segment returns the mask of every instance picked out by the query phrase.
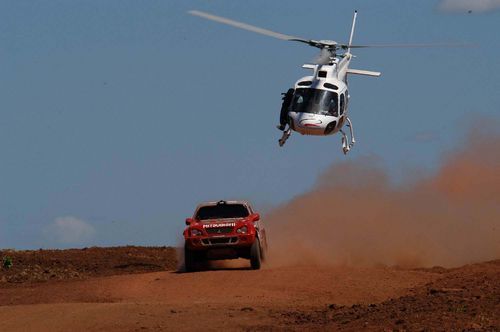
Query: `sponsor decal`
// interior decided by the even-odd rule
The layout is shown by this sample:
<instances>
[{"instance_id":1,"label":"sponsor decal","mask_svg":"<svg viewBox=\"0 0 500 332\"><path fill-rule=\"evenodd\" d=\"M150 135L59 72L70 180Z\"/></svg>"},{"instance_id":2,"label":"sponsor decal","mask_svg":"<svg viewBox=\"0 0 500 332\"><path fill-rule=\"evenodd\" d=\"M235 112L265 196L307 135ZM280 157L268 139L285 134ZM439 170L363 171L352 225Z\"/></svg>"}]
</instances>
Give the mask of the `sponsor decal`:
<instances>
[{"instance_id":1,"label":"sponsor decal","mask_svg":"<svg viewBox=\"0 0 500 332\"><path fill-rule=\"evenodd\" d=\"M203 224L203 228L211 228L228 227L233 227L237 224L233 222L229 222L231 223L226 223L208 224Z\"/></svg>"},{"instance_id":2,"label":"sponsor decal","mask_svg":"<svg viewBox=\"0 0 500 332\"><path fill-rule=\"evenodd\" d=\"M300 125L304 127L321 127L318 125L322 124L322 121L318 119L304 119L300 121Z\"/></svg>"}]
</instances>

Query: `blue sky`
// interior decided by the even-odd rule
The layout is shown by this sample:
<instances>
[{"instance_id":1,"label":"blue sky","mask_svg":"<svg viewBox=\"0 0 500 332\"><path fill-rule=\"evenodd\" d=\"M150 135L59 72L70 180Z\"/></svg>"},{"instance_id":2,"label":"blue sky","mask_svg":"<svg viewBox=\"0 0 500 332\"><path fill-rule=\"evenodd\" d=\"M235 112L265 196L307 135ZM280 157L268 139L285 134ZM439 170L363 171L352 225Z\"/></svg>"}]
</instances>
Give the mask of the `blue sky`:
<instances>
[{"instance_id":1,"label":"blue sky","mask_svg":"<svg viewBox=\"0 0 500 332\"><path fill-rule=\"evenodd\" d=\"M74 1L0 1L0 247L25 248L134 244L178 245L185 219L200 201L236 198L248 199L264 211L312 188L319 174L336 161L368 155L376 156L396 180L416 169L432 173L443 155L462 142L467 125L477 116L499 118L500 90L500 14L497 1L309 1L251 1ZM307 72L300 66L316 57L315 49L246 32L188 15L189 9L198 9L288 34L309 38L347 41L354 8L359 11L354 43L391 43L460 42L478 44L476 48L452 49L364 49L355 52L354 68L383 71L380 78L351 77L350 81L350 114L357 136L357 145L346 158L340 151L340 137L305 137L294 133L284 148L279 148L277 125L282 93Z\"/></svg>"}]
</instances>

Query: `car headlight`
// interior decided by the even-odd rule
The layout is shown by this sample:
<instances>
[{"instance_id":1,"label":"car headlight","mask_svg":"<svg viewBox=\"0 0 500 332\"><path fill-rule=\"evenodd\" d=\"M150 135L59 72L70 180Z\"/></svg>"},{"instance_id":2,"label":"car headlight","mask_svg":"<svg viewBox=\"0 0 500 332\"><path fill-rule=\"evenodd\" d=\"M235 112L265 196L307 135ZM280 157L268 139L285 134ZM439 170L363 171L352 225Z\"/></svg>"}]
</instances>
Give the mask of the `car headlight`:
<instances>
[{"instance_id":1,"label":"car headlight","mask_svg":"<svg viewBox=\"0 0 500 332\"><path fill-rule=\"evenodd\" d=\"M201 236L202 234L202 232L200 230L196 229L191 229L190 232L191 236Z\"/></svg>"},{"instance_id":2,"label":"car headlight","mask_svg":"<svg viewBox=\"0 0 500 332\"><path fill-rule=\"evenodd\" d=\"M247 226L243 226L243 227L238 228L236 232L242 234L244 234L248 232L248 230Z\"/></svg>"}]
</instances>

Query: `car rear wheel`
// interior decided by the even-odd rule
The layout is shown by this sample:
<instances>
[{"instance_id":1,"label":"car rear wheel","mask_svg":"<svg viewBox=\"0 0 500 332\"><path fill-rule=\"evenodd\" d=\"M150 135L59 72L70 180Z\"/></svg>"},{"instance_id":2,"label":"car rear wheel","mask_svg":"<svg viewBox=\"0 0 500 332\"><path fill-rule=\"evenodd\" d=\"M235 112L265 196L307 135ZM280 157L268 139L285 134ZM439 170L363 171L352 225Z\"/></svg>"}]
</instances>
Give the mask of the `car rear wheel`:
<instances>
[{"instance_id":1,"label":"car rear wheel","mask_svg":"<svg viewBox=\"0 0 500 332\"><path fill-rule=\"evenodd\" d=\"M261 265L261 252L260 243L258 239L256 239L252 245L250 251L250 258L251 268L255 270L260 269Z\"/></svg>"}]
</instances>

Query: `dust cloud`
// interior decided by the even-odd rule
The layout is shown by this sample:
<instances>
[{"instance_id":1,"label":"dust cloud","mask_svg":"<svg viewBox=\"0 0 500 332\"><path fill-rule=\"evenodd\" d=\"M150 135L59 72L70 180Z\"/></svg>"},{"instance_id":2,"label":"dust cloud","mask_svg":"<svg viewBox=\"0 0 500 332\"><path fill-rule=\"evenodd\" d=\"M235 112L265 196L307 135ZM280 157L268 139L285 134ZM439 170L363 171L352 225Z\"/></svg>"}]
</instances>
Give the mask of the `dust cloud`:
<instances>
[{"instance_id":1,"label":"dust cloud","mask_svg":"<svg viewBox=\"0 0 500 332\"><path fill-rule=\"evenodd\" d=\"M444 156L440 167L435 173L424 178L414 179L409 175L402 186L392 184L389 176L373 157L367 157L344 161L333 165L320 176L314 189L270 211L265 219L268 230L269 254L269 266L305 264L370 266L375 265L395 265L405 267L425 267L436 266L453 267L475 262L500 258L500 132L496 129L483 129L478 125L457 150Z\"/></svg>"}]
</instances>

